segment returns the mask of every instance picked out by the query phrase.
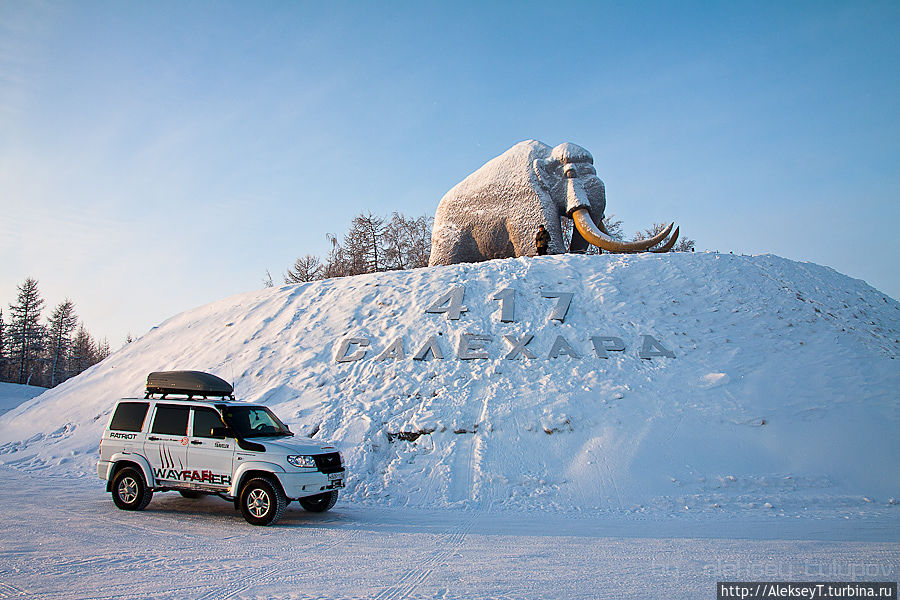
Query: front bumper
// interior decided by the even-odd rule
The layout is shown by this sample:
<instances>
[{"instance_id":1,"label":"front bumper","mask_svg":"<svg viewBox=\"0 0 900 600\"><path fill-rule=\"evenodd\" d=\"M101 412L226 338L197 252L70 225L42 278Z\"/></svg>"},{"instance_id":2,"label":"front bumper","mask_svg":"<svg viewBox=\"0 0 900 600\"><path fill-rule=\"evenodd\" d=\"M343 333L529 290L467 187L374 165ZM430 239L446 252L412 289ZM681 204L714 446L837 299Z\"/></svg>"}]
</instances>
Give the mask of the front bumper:
<instances>
[{"instance_id":1,"label":"front bumper","mask_svg":"<svg viewBox=\"0 0 900 600\"><path fill-rule=\"evenodd\" d=\"M276 473L279 479L286 495L289 499L296 499L344 487L346 472L343 468L338 472L326 474L320 472Z\"/></svg>"}]
</instances>

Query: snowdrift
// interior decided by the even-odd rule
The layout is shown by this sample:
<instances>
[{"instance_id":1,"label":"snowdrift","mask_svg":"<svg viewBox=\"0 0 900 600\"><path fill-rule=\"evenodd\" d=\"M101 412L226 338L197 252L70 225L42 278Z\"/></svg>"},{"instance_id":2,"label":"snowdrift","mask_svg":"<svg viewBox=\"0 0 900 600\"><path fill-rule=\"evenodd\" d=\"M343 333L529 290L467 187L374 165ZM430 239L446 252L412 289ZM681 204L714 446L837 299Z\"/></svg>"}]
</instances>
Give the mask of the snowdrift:
<instances>
[{"instance_id":1,"label":"snowdrift","mask_svg":"<svg viewBox=\"0 0 900 600\"><path fill-rule=\"evenodd\" d=\"M0 417L0 461L18 468L92 476L98 440L116 398L141 395L149 371L187 369L210 371L234 383L237 397L271 406L298 434L336 441L343 451L351 476L342 498L351 502L416 506L559 510L670 511L770 510L793 513L809 509L865 510L867 506L889 507L900 494L900 430L898 349L900 304L864 283L824 267L775 257L680 253L523 258L361 276L264 290L234 296L175 316L81 375ZM452 300L436 302L460 285L465 287L458 320ZM551 319L560 302L559 291L574 294L563 319ZM514 289L513 320L495 296Z\"/></svg>"}]
</instances>

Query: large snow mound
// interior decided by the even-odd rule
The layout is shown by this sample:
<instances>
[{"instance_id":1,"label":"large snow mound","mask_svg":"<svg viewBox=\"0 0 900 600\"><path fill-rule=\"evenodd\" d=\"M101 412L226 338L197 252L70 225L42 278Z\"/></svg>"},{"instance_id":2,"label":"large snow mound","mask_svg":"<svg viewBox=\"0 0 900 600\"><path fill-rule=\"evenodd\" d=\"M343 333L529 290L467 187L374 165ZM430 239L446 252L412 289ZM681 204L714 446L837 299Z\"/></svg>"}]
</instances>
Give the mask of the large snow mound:
<instances>
[{"instance_id":1,"label":"large snow mound","mask_svg":"<svg viewBox=\"0 0 900 600\"><path fill-rule=\"evenodd\" d=\"M175 316L83 374L0 417L0 461L24 469L83 475L93 473L99 437L117 398L141 395L148 372L172 369L202 369L234 382L239 398L268 405L299 434L334 440L342 448L350 475L343 498L352 502L433 507L471 506L515 509L648 511L753 509L795 512L814 508L890 506L900 494L900 414L898 410L900 303L867 285L822 266L775 257L677 253L523 258L334 279L240 294ZM466 286L460 319L425 311L455 286ZM626 348L599 359L590 336L620 337ZM502 322L498 291L515 289L515 322ZM555 291L575 294L563 321L550 319L558 299L542 297ZM445 358L412 359L431 335ZM507 358L512 342L527 334L535 336L514 361ZM460 361L460 343L489 358ZM649 360L638 357L649 337L659 342ZM371 345L339 347L346 338L367 339ZM338 362L335 358L363 354L359 361ZM402 345L385 352L398 336Z\"/></svg>"}]
</instances>

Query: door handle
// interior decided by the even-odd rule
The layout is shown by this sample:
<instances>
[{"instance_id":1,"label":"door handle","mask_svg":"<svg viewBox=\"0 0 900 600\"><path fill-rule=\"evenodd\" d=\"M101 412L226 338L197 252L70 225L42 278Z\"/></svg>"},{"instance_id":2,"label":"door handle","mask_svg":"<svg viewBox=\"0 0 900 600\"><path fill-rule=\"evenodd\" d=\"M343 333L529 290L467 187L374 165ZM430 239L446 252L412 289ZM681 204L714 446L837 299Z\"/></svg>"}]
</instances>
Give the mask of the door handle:
<instances>
[{"instance_id":1,"label":"door handle","mask_svg":"<svg viewBox=\"0 0 900 600\"><path fill-rule=\"evenodd\" d=\"M153 436L151 436L147 438L149 441L158 441L160 438Z\"/></svg>"},{"instance_id":2,"label":"door handle","mask_svg":"<svg viewBox=\"0 0 900 600\"><path fill-rule=\"evenodd\" d=\"M192 440L190 443L193 445L202 445L202 441L196 440Z\"/></svg>"}]
</instances>

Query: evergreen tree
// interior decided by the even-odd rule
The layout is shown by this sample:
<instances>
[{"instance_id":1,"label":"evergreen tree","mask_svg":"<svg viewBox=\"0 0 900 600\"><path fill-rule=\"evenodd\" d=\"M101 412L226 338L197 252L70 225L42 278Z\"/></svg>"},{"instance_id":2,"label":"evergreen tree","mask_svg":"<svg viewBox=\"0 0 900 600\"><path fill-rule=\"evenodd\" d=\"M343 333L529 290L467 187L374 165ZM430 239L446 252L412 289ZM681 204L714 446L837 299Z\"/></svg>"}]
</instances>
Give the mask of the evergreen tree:
<instances>
[{"instance_id":1,"label":"evergreen tree","mask_svg":"<svg viewBox=\"0 0 900 600\"><path fill-rule=\"evenodd\" d=\"M9 333L12 350L12 366L19 384L29 384L35 375L39 376L42 365L40 358L43 349L45 332L43 327L40 323L40 314L44 304L38 289L38 280L28 277L22 285L18 287L17 303L10 305L11 320Z\"/></svg>"},{"instance_id":2,"label":"evergreen tree","mask_svg":"<svg viewBox=\"0 0 900 600\"><path fill-rule=\"evenodd\" d=\"M6 327L3 319L2 308L0 308L0 382L4 382L8 381L7 366L7 360L8 353L6 348L7 343L5 327Z\"/></svg>"},{"instance_id":3,"label":"evergreen tree","mask_svg":"<svg viewBox=\"0 0 900 600\"><path fill-rule=\"evenodd\" d=\"M81 323L72 342L69 357L71 372L73 376L79 374L97 362L95 359L97 354L97 348L92 336L88 332L83 323Z\"/></svg>"},{"instance_id":4,"label":"evergreen tree","mask_svg":"<svg viewBox=\"0 0 900 600\"><path fill-rule=\"evenodd\" d=\"M110 344L107 338L103 338L103 340L97 344L95 355L94 355L92 364L98 363L108 358L111 353Z\"/></svg>"},{"instance_id":5,"label":"evergreen tree","mask_svg":"<svg viewBox=\"0 0 900 600\"><path fill-rule=\"evenodd\" d=\"M74 303L67 298L57 306L50 318L48 329L48 356L50 367L49 387L53 387L65 380L68 376L67 365L69 354L69 348L72 342L71 336L77 325L78 321L75 311Z\"/></svg>"}]
</instances>

